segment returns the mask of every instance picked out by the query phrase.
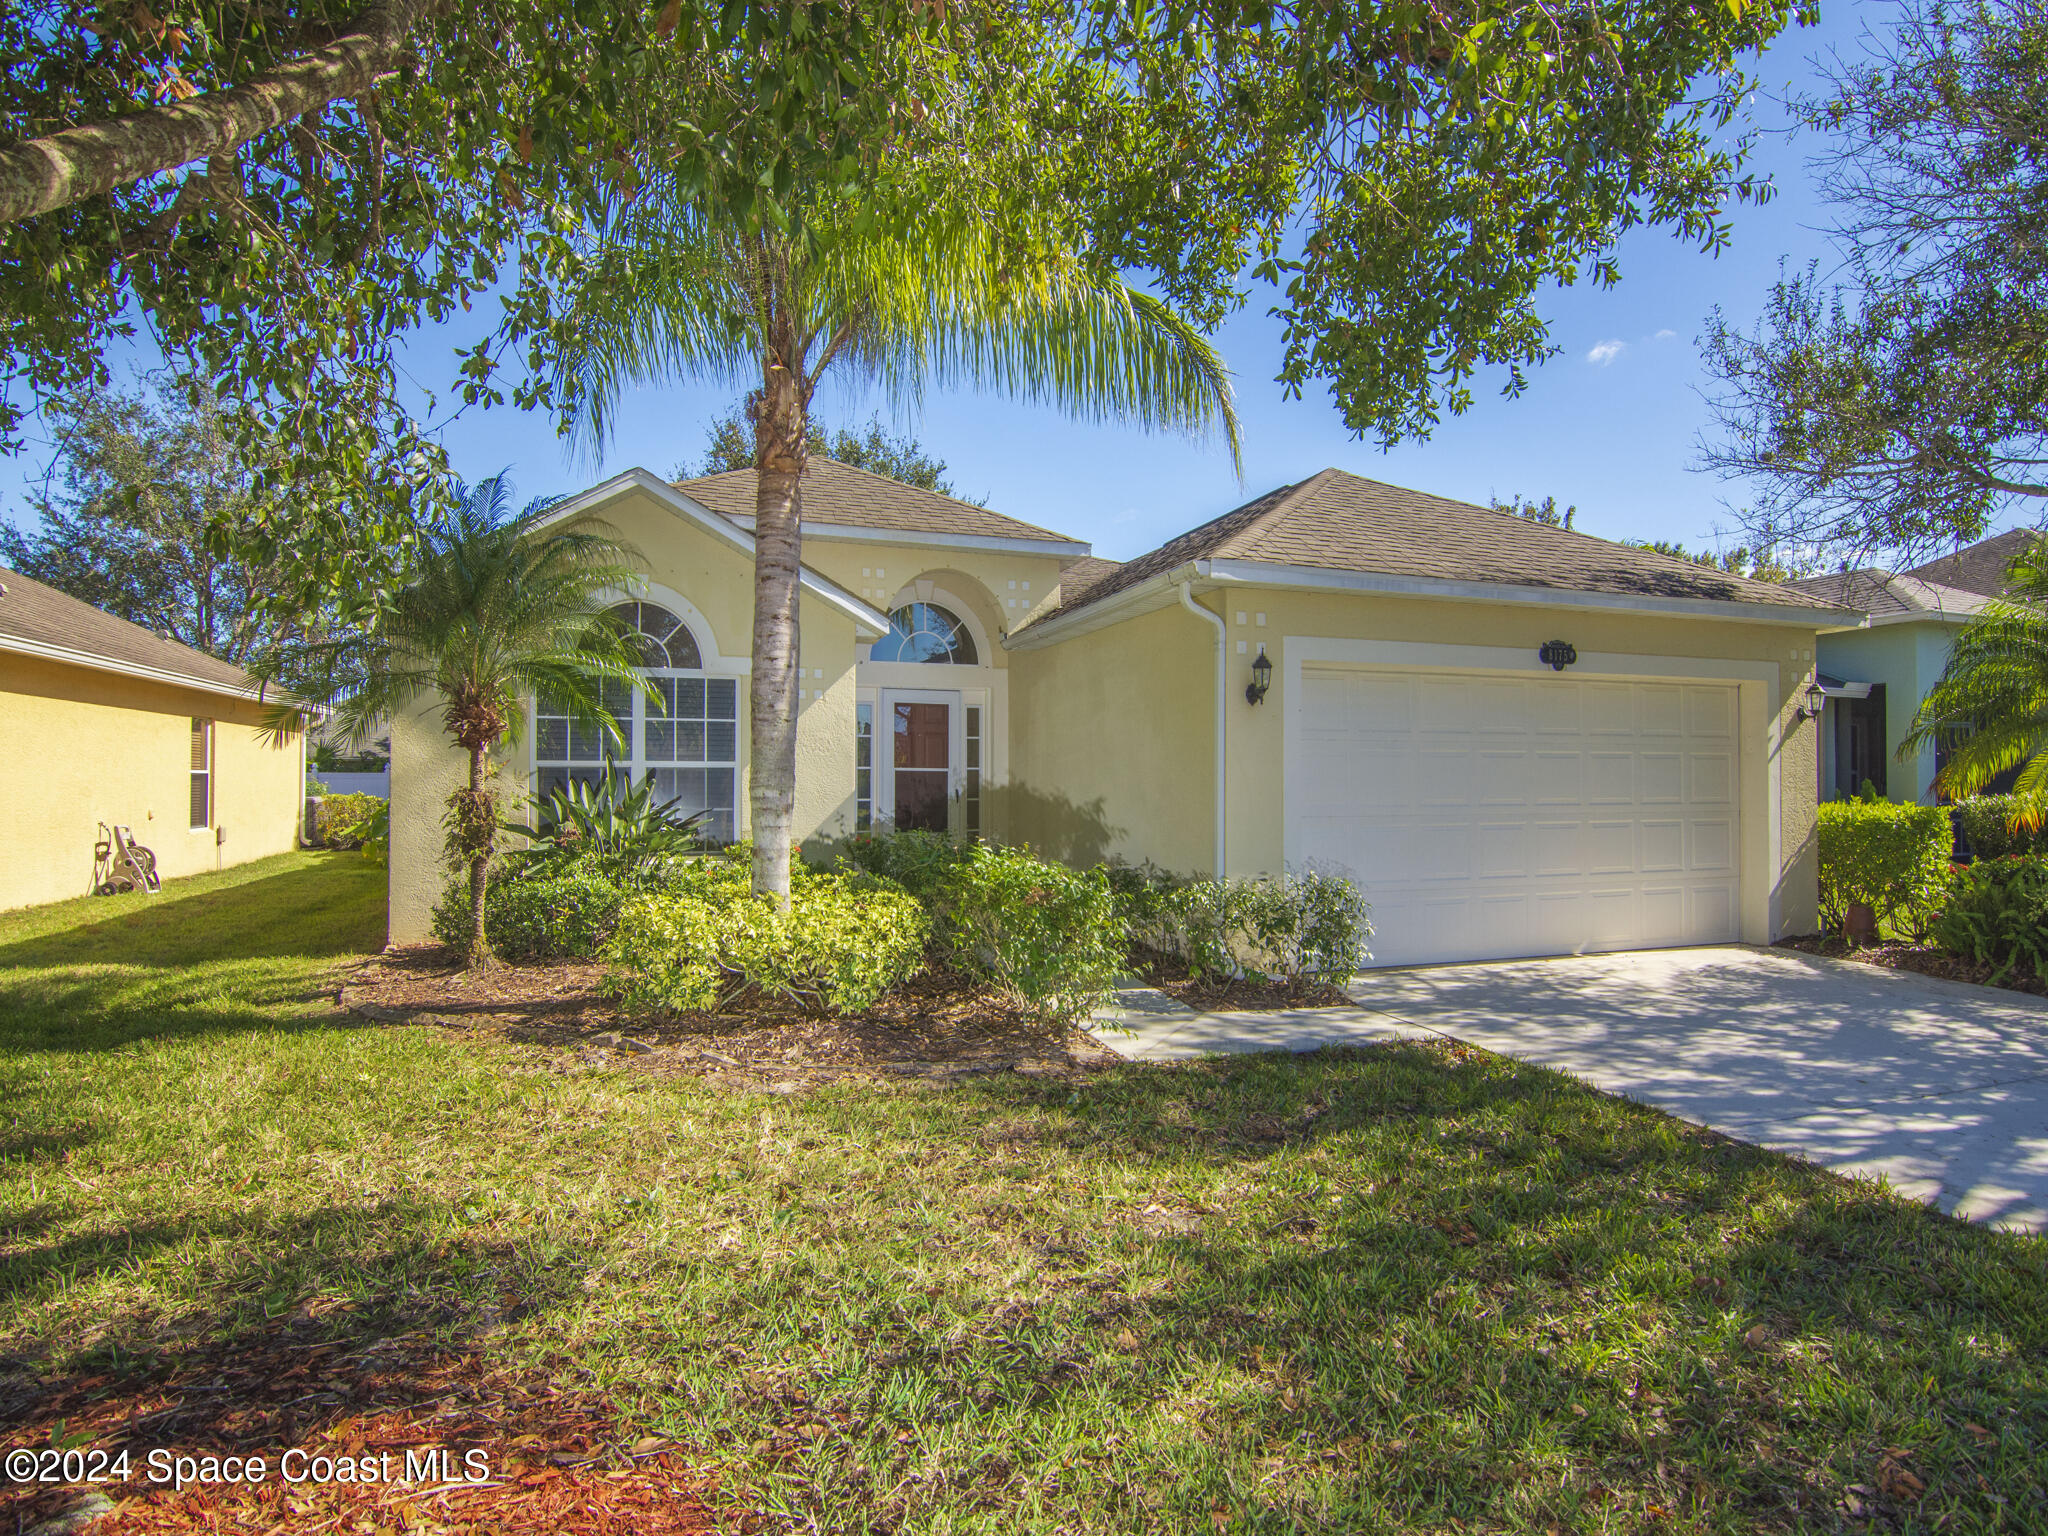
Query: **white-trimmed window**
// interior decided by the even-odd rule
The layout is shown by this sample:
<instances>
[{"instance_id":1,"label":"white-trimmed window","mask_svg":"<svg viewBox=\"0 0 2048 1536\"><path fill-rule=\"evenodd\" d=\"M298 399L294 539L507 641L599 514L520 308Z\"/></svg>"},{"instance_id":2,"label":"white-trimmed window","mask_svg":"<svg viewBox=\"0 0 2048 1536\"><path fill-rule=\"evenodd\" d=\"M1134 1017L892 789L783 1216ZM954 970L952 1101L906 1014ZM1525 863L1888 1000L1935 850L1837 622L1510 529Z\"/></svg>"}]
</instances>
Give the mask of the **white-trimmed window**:
<instances>
[{"instance_id":1,"label":"white-trimmed window","mask_svg":"<svg viewBox=\"0 0 2048 1536\"><path fill-rule=\"evenodd\" d=\"M873 825L874 764L874 703L860 701L856 706L856 831L868 831Z\"/></svg>"},{"instance_id":2,"label":"white-trimmed window","mask_svg":"<svg viewBox=\"0 0 2048 1536\"><path fill-rule=\"evenodd\" d=\"M212 827L214 814L215 745L214 722L208 719L192 718L190 724L190 808L189 825L192 830L202 830Z\"/></svg>"},{"instance_id":3,"label":"white-trimmed window","mask_svg":"<svg viewBox=\"0 0 2048 1536\"><path fill-rule=\"evenodd\" d=\"M977 665L978 658L975 643L965 623L954 613L936 603L917 601L895 610L890 616L891 631L872 646L869 661Z\"/></svg>"},{"instance_id":4,"label":"white-trimmed window","mask_svg":"<svg viewBox=\"0 0 2048 1536\"><path fill-rule=\"evenodd\" d=\"M635 784L652 774L659 799L678 801L678 814L711 813L703 831L722 843L735 837L739 752L739 689L736 677L708 675L702 668L699 643L679 618L654 603L628 601L611 612L636 636L657 699L616 683L605 688L605 707L619 723L620 737L612 738L592 723L579 723L557 702L542 698L535 705L535 790L543 795L574 781L594 785L608 773L622 770Z\"/></svg>"}]
</instances>

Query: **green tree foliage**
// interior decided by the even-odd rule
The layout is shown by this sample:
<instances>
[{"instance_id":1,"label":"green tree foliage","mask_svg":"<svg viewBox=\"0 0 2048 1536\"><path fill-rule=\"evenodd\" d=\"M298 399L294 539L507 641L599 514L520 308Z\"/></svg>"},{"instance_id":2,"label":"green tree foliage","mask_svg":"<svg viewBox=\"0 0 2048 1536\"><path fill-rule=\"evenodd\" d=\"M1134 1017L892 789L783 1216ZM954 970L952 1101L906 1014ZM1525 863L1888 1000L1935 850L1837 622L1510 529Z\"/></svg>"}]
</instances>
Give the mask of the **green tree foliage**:
<instances>
[{"instance_id":1,"label":"green tree foliage","mask_svg":"<svg viewBox=\"0 0 2048 1536\"><path fill-rule=\"evenodd\" d=\"M305 649L300 658L301 674L321 680L308 692L313 702L334 704L340 729L355 742L427 700L439 702L445 731L470 759L467 783L450 794L444 823L449 862L467 872L471 926L466 956L473 969L490 963L485 926L488 878L501 824L487 759L493 747L520 734L530 699L540 695L615 735L619 727L605 704L605 683L644 688L635 638L608 615L609 596L632 579L639 557L600 527L585 524L566 530L543 526L550 504L538 501L514 515L509 482L502 475L482 481L458 500L451 516L423 536L416 576L383 606L372 629Z\"/></svg>"},{"instance_id":2,"label":"green tree foliage","mask_svg":"<svg viewBox=\"0 0 2048 1536\"><path fill-rule=\"evenodd\" d=\"M1942 677L1923 699L1900 749L1902 761L1931 741L1945 749L1945 761L1934 783L1946 796L1975 795L2007 770L2020 769L2011 791L2014 821L2039 829L2048 810L2048 541L2037 540L2012 561L2008 592L1958 632Z\"/></svg>"},{"instance_id":3,"label":"green tree foliage","mask_svg":"<svg viewBox=\"0 0 2048 1536\"><path fill-rule=\"evenodd\" d=\"M1655 552L1729 574L1761 581L1785 582L1810 573L1811 562L1785 559L1779 550L1771 548L1753 550L1745 545L1722 551L1694 550L1677 541L1656 539L1652 540L1621 540L1625 545Z\"/></svg>"},{"instance_id":4,"label":"green tree foliage","mask_svg":"<svg viewBox=\"0 0 2048 1536\"><path fill-rule=\"evenodd\" d=\"M891 435L878 416L871 418L864 432L857 434L844 428L830 432L814 418L806 426L805 457L824 457L928 491L957 498L953 484L944 478L946 462L929 454L914 435ZM756 453L753 430L742 405L719 417L708 430L705 454L694 466L678 466L677 479L755 467Z\"/></svg>"},{"instance_id":5,"label":"green tree foliage","mask_svg":"<svg viewBox=\"0 0 2048 1536\"><path fill-rule=\"evenodd\" d=\"M1552 494L1540 502L1518 496L1506 501L1495 498L1488 502L1492 510L1516 516L1545 526L1558 527L1568 530L1572 528L1576 510L1575 506L1558 507L1556 497Z\"/></svg>"},{"instance_id":6,"label":"green tree foliage","mask_svg":"<svg viewBox=\"0 0 2048 1536\"><path fill-rule=\"evenodd\" d=\"M1717 311L1709 322L1706 357L1717 378L1718 434L1704 454L1707 467L1760 488L1750 530L1765 543L1824 546L1856 563L1879 549L1912 556L1979 535L2013 501L2048 497L2048 135L2040 105L2048 95L2048 13L2032 0L1984 0L1952 6L1914 0L1886 48L1834 72L1827 94L1801 104L1802 119L1830 145L1817 167L1834 208L1842 281L1824 283L1817 267L1779 279L1753 332L1741 332Z\"/></svg>"},{"instance_id":7,"label":"green tree foliage","mask_svg":"<svg viewBox=\"0 0 2048 1536\"><path fill-rule=\"evenodd\" d=\"M277 610L262 599L292 578L291 560L272 537L282 497L263 483L262 464L251 464L249 438L231 432L214 397L189 378L172 378L160 388L131 393L93 388L51 403L44 412L56 434L57 452L41 491L31 497L41 525L29 534L0 525L0 562L127 620L229 662L250 666L280 646L292 647L323 636L333 615L320 604ZM359 518L354 536L369 536Z\"/></svg>"}]
</instances>

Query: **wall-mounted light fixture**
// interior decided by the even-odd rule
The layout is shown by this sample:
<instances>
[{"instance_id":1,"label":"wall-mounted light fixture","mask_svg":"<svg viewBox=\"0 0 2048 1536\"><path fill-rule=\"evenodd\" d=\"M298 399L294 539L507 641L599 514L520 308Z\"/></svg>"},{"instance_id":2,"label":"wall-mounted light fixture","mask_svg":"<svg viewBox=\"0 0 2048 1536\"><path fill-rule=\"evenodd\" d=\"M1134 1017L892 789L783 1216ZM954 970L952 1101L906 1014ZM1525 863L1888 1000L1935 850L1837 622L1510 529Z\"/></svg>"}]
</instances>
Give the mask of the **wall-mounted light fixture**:
<instances>
[{"instance_id":1,"label":"wall-mounted light fixture","mask_svg":"<svg viewBox=\"0 0 2048 1536\"><path fill-rule=\"evenodd\" d=\"M1560 672L1578 660L1576 649L1572 644L1561 640L1553 640L1542 645L1538 652L1539 661Z\"/></svg>"},{"instance_id":2,"label":"wall-mounted light fixture","mask_svg":"<svg viewBox=\"0 0 2048 1536\"><path fill-rule=\"evenodd\" d=\"M1804 693L1804 702L1797 715L1802 720L1817 720L1822 714L1825 703L1825 691L1817 679L1808 683Z\"/></svg>"},{"instance_id":3,"label":"wall-mounted light fixture","mask_svg":"<svg viewBox=\"0 0 2048 1536\"><path fill-rule=\"evenodd\" d=\"M1252 667L1252 680L1246 688L1245 696L1248 704L1256 705L1262 702L1270 687L1273 667L1262 644Z\"/></svg>"}]
</instances>

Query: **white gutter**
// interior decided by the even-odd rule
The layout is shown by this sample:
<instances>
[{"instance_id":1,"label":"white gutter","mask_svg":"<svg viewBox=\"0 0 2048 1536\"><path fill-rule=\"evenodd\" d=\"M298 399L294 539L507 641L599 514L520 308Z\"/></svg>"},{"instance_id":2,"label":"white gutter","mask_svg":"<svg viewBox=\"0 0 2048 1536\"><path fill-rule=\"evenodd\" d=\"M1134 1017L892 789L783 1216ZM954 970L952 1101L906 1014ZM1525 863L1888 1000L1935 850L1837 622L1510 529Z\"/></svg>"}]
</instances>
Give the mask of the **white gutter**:
<instances>
[{"instance_id":1,"label":"white gutter","mask_svg":"<svg viewBox=\"0 0 2048 1536\"><path fill-rule=\"evenodd\" d=\"M1215 828L1214 877L1220 882L1226 875L1226 815L1227 631L1223 618L1194 602L1189 578L1184 575L1178 582L1179 602L1191 613L1213 625L1216 633L1215 746Z\"/></svg>"}]
</instances>

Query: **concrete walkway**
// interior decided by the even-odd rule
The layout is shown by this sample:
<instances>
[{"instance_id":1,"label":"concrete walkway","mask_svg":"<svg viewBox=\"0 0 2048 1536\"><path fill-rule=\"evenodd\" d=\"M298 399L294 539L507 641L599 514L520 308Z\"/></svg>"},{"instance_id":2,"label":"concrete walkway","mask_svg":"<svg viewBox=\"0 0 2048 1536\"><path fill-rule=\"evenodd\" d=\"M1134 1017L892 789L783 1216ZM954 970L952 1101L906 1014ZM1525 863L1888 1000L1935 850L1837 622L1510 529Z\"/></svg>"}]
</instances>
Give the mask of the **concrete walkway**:
<instances>
[{"instance_id":1,"label":"concrete walkway","mask_svg":"<svg viewBox=\"0 0 2048 1536\"><path fill-rule=\"evenodd\" d=\"M1549 1067L1743 1140L1795 1154L1843 1174L1887 1177L1898 1191L1972 1219L2031 1232L2048 1231L2048 1000L1772 949L1725 947L1369 972L1348 988L1357 1006L1276 1013L1195 1014L1158 994L1124 993L1118 1027L1100 1030L1105 1045L1134 1060L1164 1061L1222 1052L1309 1049L1440 1035Z\"/></svg>"}]
</instances>

